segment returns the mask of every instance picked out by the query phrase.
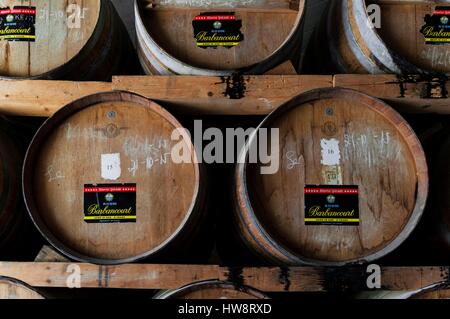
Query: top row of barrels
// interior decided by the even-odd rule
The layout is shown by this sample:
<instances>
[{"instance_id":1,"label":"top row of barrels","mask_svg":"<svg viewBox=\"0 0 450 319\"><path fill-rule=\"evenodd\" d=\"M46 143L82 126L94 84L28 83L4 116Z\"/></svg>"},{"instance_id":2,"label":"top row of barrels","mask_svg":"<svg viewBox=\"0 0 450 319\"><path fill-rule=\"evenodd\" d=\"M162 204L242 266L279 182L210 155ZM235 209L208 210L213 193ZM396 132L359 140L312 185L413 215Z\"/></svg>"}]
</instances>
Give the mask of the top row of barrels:
<instances>
[{"instance_id":1,"label":"top row of barrels","mask_svg":"<svg viewBox=\"0 0 450 319\"><path fill-rule=\"evenodd\" d=\"M296 60L306 52L304 29L308 0L247 0L243 1L167 0L142 0L128 1L135 11L136 45L134 49L125 26L109 0L0 0L0 78L66 79L75 80L108 80L113 75L131 73L138 60L146 74L179 75L225 75L237 72L244 74L263 74L287 60ZM317 57L326 55L332 66L329 72L346 73L446 74L450 72L450 22L450 7L443 6L448 1L352 0L333 0L324 19L317 19L316 36L309 50L311 64L324 65Z\"/></svg>"}]
</instances>

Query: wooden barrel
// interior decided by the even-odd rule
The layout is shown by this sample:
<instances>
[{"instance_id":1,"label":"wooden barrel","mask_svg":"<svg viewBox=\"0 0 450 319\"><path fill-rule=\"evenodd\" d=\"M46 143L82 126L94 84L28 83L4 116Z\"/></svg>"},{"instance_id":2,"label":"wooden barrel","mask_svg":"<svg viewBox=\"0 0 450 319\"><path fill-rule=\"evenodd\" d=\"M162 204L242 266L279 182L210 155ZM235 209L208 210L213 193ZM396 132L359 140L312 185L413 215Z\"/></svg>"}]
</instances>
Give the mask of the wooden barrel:
<instances>
[{"instance_id":1,"label":"wooden barrel","mask_svg":"<svg viewBox=\"0 0 450 319\"><path fill-rule=\"evenodd\" d=\"M109 0L93 0L87 1L73 0L69 1L37 0L24 1L18 0L0 0L0 56L0 78L58 79L83 80L109 80L113 74L120 73L124 64L124 59L131 50L131 44L126 30L112 4Z\"/></svg>"},{"instance_id":2,"label":"wooden barrel","mask_svg":"<svg viewBox=\"0 0 450 319\"><path fill-rule=\"evenodd\" d=\"M209 281L204 281L190 284L179 289L163 291L157 294L154 298L157 299L269 299L266 295L250 287L238 287L230 283L214 280Z\"/></svg>"},{"instance_id":3,"label":"wooden barrel","mask_svg":"<svg viewBox=\"0 0 450 319\"><path fill-rule=\"evenodd\" d=\"M130 262L145 258L159 258L163 252L172 254L176 251L182 255L185 247L195 236L200 227L204 201L204 178L189 136L178 121L162 107L147 99L130 93L117 91L89 96L76 101L63 108L43 124L35 136L28 150L23 168L24 196L28 211L39 230L56 249L73 259L100 264L113 264ZM180 163L171 156L171 149L183 146L184 162ZM179 130L180 138L173 142L171 137L174 130Z\"/></svg>"},{"instance_id":4,"label":"wooden barrel","mask_svg":"<svg viewBox=\"0 0 450 319\"><path fill-rule=\"evenodd\" d=\"M10 278L6 277L0 276L0 299L46 299L42 295L26 284L15 279Z\"/></svg>"},{"instance_id":5,"label":"wooden barrel","mask_svg":"<svg viewBox=\"0 0 450 319\"><path fill-rule=\"evenodd\" d=\"M439 5L444 5L442 1L402 1L390 0L386 1L366 0L341 0L333 1L329 12L327 34L330 51L330 56L339 72L346 73L374 73L419 74L450 73L449 41L439 45L433 45L422 32L422 28L433 27L436 33L440 28L439 16L444 20L445 15L440 15ZM376 23L375 27L368 21L372 21Z\"/></svg>"},{"instance_id":6,"label":"wooden barrel","mask_svg":"<svg viewBox=\"0 0 450 319\"><path fill-rule=\"evenodd\" d=\"M138 54L142 65L146 73L168 75L174 74L189 75L224 75L239 71L251 74L262 74L290 58L300 43L305 4L305 0L289 1L285 0L269 1L264 0L240 1L199 1L187 1L135 0L135 7Z\"/></svg>"},{"instance_id":7,"label":"wooden barrel","mask_svg":"<svg viewBox=\"0 0 450 319\"><path fill-rule=\"evenodd\" d=\"M382 291L366 292L358 294L357 298L360 299L450 299L450 287L449 283L438 283L433 285L420 289L413 291Z\"/></svg>"},{"instance_id":8,"label":"wooden barrel","mask_svg":"<svg viewBox=\"0 0 450 319\"><path fill-rule=\"evenodd\" d=\"M428 177L426 160L420 143L412 130L402 117L382 101L352 90L336 88L315 90L299 96L281 107L266 118L260 126L243 153L236 170L235 182L236 222L241 237L249 247L270 263L285 265L340 265L372 261L385 255L397 248L409 235L421 218L428 192ZM267 136L274 156L271 163L280 162L275 173L263 174L261 169L269 165L253 160L255 152L249 154L258 135L272 128L279 128L278 135Z\"/></svg>"}]
</instances>

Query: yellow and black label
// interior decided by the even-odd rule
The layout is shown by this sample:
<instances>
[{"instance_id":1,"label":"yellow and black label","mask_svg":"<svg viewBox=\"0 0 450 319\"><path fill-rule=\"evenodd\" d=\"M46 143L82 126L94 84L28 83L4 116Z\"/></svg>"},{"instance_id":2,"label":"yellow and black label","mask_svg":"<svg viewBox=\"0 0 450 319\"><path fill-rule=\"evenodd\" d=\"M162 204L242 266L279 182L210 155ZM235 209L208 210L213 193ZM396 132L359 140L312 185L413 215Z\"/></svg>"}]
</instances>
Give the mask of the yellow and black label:
<instances>
[{"instance_id":1,"label":"yellow and black label","mask_svg":"<svg viewBox=\"0 0 450 319\"><path fill-rule=\"evenodd\" d=\"M21 41L34 42L36 39L35 23L36 21L36 8L27 6L17 6L12 8L0 8L0 40L15 41Z\"/></svg>"},{"instance_id":2,"label":"yellow and black label","mask_svg":"<svg viewBox=\"0 0 450 319\"><path fill-rule=\"evenodd\" d=\"M234 13L218 12L220 13L203 13L195 17L193 23L194 33L194 37L196 40L197 46L201 48L213 48L222 47L231 48L237 46L244 40L244 36L241 31L242 25L242 20L237 19Z\"/></svg>"},{"instance_id":3,"label":"yellow and black label","mask_svg":"<svg viewBox=\"0 0 450 319\"><path fill-rule=\"evenodd\" d=\"M358 226L360 222L359 211L359 195L358 186L317 186L307 185L304 190L305 202L305 225L327 225L350 226Z\"/></svg>"},{"instance_id":4,"label":"yellow and black label","mask_svg":"<svg viewBox=\"0 0 450 319\"><path fill-rule=\"evenodd\" d=\"M88 184L84 186L84 220L88 223L121 223L136 222L136 184L106 184L96 185Z\"/></svg>"},{"instance_id":5,"label":"yellow and black label","mask_svg":"<svg viewBox=\"0 0 450 319\"><path fill-rule=\"evenodd\" d=\"M428 14L424 17L425 25L421 28L420 32L424 35L426 44L430 44L434 45L439 44L450 44L450 7L446 6L437 6L434 11L432 15Z\"/></svg>"}]
</instances>

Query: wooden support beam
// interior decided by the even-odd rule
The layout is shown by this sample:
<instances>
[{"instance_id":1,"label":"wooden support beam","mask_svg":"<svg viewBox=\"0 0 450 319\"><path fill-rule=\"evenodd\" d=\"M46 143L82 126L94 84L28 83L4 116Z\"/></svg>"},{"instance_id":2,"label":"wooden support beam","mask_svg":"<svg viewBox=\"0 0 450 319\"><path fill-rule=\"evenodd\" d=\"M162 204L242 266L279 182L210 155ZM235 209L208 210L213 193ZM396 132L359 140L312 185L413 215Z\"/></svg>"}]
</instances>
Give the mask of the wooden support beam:
<instances>
[{"instance_id":1,"label":"wooden support beam","mask_svg":"<svg viewBox=\"0 0 450 319\"><path fill-rule=\"evenodd\" d=\"M141 289L171 289L180 287L193 282L219 278L219 266L213 266L165 265L128 264L117 266L101 266L90 264L85 264L65 263L61 262L51 263L40 262L36 263L26 263L0 262L0 275L21 280L35 287L67 287L67 283L76 278L70 276L80 269L81 288L118 288Z\"/></svg>"},{"instance_id":2,"label":"wooden support beam","mask_svg":"<svg viewBox=\"0 0 450 319\"><path fill-rule=\"evenodd\" d=\"M358 90L384 100L400 111L407 113L433 113L450 114L450 83L442 79L423 79L412 77L402 79L394 75L265 75L263 76L226 77L165 76L127 76L115 77L111 83L95 82L39 81L0 81L0 112L9 115L36 116L49 116L65 105L74 100L91 94L113 90L124 90L134 92L155 100L180 113L226 115L265 115L296 96L312 89L330 87L343 87Z\"/></svg>"},{"instance_id":3,"label":"wooden support beam","mask_svg":"<svg viewBox=\"0 0 450 319\"><path fill-rule=\"evenodd\" d=\"M112 84L103 82L84 82L25 80L21 81L11 80L0 80L0 112L7 115L30 116L42 116L46 117L50 116L55 112L70 102L85 96L100 92L112 91Z\"/></svg>"},{"instance_id":4,"label":"wooden support beam","mask_svg":"<svg viewBox=\"0 0 450 319\"><path fill-rule=\"evenodd\" d=\"M113 89L131 91L155 100L168 103L178 111L183 112L199 114L232 115L266 115L295 96L313 89L332 86L332 76L283 76L265 75L263 76L223 77L201 77L185 76L165 77L161 76L153 77L143 76L139 77L114 77L113 82Z\"/></svg>"},{"instance_id":5,"label":"wooden support beam","mask_svg":"<svg viewBox=\"0 0 450 319\"><path fill-rule=\"evenodd\" d=\"M19 263L7 262L0 262L0 275L15 278L23 281L34 287L67 287L67 282L73 279L74 270L80 269L81 288L157 289L172 289L181 287L190 283L206 280L217 279L233 282L238 285L247 285L265 292L302 292L359 291L367 289L366 282L369 275L363 267L326 268L306 267L282 268L229 268L212 265L167 265L145 264L129 264L114 266L102 266L79 263L56 262ZM386 267L382 269L381 281L383 290L403 291L408 290L416 290L437 283L448 280L450 273L448 267Z\"/></svg>"},{"instance_id":6,"label":"wooden support beam","mask_svg":"<svg viewBox=\"0 0 450 319\"><path fill-rule=\"evenodd\" d=\"M384 100L399 111L407 113L433 113L450 114L450 82L440 79L426 79L412 76L403 78L395 75L335 75L333 86L353 89L379 98Z\"/></svg>"}]
</instances>

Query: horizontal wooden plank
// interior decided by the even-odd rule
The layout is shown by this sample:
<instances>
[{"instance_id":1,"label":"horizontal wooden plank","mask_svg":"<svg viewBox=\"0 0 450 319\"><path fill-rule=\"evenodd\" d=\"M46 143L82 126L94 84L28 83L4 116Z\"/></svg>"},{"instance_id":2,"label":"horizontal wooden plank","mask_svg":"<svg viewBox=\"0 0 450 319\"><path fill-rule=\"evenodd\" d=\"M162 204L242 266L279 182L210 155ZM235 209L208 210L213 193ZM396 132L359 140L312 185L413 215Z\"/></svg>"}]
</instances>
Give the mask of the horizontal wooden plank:
<instances>
[{"instance_id":1,"label":"horizontal wooden plank","mask_svg":"<svg viewBox=\"0 0 450 319\"><path fill-rule=\"evenodd\" d=\"M332 76L291 76L286 76L264 75L264 76L208 77L182 76L170 77L160 76L114 77L112 87L116 90L124 90L134 92L155 100L167 102L178 111L200 114L233 115L263 115L271 112L295 96L313 89L332 86Z\"/></svg>"},{"instance_id":2,"label":"horizontal wooden plank","mask_svg":"<svg viewBox=\"0 0 450 319\"><path fill-rule=\"evenodd\" d=\"M334 78L334 87L343 87L360 91L376 97L381 98L401 112L410 113L433 113L450 114L450 101L449 97L450 87L450 83L445 79L428 79L414 76L406 77L401 77L394 75L336 75Z\"/></svg>"},{"instance_id":3,"label":"horizontal wooden plank","mask_svg":"<svg viewBox=\"0 0 450 319\"><path fill-rule=\"evenodd\" d=\"M448 282L450 277L450 267L397 267L395 268L385 268L382 272L382 285L385 290L407 291L416 290L433 285L434 284L442 282Z\"/></svg>"},{"instance_id":4,"label":"horizontal wooden plank","mask_svg":"<svg viewBox=\"0 0 450 319\"><path fill-rule=\"evenodd\" d=\"M114 266L101 266L81 263L53 262L24 263L0 262L0 275L18 279L36 287L67 287L68 283L76 282L76 271L79 270L81 288L117 288L140 289L171 289L178 288L190 283L206 280L220 280L232 282L238 285L247 285L266 292L301 292L360 291L368 289L366 283L369 275L364 267L327 268L305 267L281 268L229 268L212 265L168 265L146 264L129 264ZM416 290L449 279L449 267L387 267L382 269L381 281L382 289L395 291Z\"/></svg>"},{"instance_id":5,"label":"horizontal wooden plank","mask_svg":"<svg viewBox=\"0 0 450 319\"><path fill-rule=\"evenodd\" d=\"M18 81L14 80L0 80L0 112L7 115L30 116L50 116L59 109L72 101L88 95L100 92L111 91L112 87L111 83L97 82L83 82L27 80Z\"/></svg>"},{"instance_id":6,"label":"horizontal wooden plank","mask_svg":"<svg viewBox=\"0 0 450 319\"><path fill-rule=\"evenodd\" d=\"M201 266L203 267L184 265L157 265L129 264L117 266L101 266L89 264L83 264L51 262L25 263L0 262L0 275L21 280L35 287L67 287L76 283L77 279L76 273L80 273L80 288L121 288L144 289L171 289L180 287L193 282L219 278L219 267L215 266Z\"/></svg>"},{"instance_id":7,"label":"horizontal wooden plank","mask_svg":"<svg viewBox=\"0 0 450 319\"><path fill-rule=\"evenodd\" d=\"M49 116L69 102L87 95L112 90L125 90L134 92L155 100L180 113L227 115L266 115L297 95L316 88L334 87L343 87L358 90L383 99L401 112L410 113L435 113L450 114L450 101L449 97L450 85L445 79L423 79L414 77L400 78L394 75L263 75L265 76L207 77L181 76L174 77L162 76L133 76L115 77L112 83L52 81L0 81L0 113L12 115Z\"/></svg>"}]
</instances>

